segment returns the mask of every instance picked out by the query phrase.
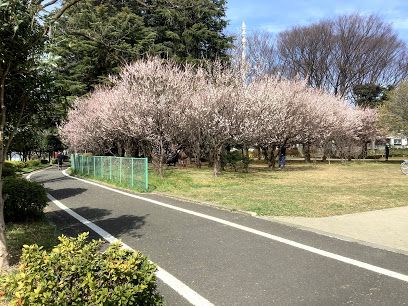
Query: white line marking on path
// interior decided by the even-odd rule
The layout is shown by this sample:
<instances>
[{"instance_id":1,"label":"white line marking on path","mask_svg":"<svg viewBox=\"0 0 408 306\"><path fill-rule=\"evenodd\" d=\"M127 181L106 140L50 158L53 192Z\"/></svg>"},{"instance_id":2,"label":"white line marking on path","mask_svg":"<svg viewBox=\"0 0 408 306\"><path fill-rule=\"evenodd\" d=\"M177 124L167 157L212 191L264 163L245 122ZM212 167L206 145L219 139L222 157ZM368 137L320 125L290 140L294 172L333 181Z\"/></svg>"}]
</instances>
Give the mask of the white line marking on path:
<instances>
[{"instance_id":1,"label":"white line marking on path","mask_svg":"<svg viewBox=\"0 0 408 306\"><path fill-rule=\"evenodd\" d=\"M28 180L30 180L32 175L42 172L48 169L50 167L34 171L29 173L25 178Z\"/></svg>"},{"instance_id":2,"label":"white line marking on path","mask_svg":"<svg viewBox=\"0 0 408 306\"><path fill-rule=\"evenodd\" d=\"M162 268L157 266L156 276L180 295L184 297L187 301L196 306L215 306L213 304L193 290L185 284L172 275ZM84 218L80 215L76 213L49 194L47 194L48 199L50 200L61 209L91 229L98 234L104 239L110 243L113 243L119 241L118 239L107 232L92 222ZM31 173L26 176L26 180L30 180L32 175L43 171L47 169L43 169ZM121 241L120 242L123 248L134 250L129 246ZM67 175L64 170L64 175Z\"/></svg>"},{"instance_id":3,"label":"white line marking on path","mask_svg":"<svg viewBox=\"0 0 408 306\"><path fill-rule=\"evenodd\" d=\"M213 304L193 290L175 277L162 268L157 266L156 276L160 279L166 284L182 296L189 302L193 305L200 306L215 306ZM119 240L92 222L84 218L66 206L49 194L47 194L48 199L50 200L61 209L91 229L98 234L104 239L110 243L114 243L119 241ZM134 250L129 246L120 241L123 248Z\"/></svg>"},{"instance_id":4,"label":"white line marking on path","mask_svg":"<svg viewBox=\"0 0 408 306\"><path fill-rule=\"evenodd\" d=\"M297 248L332 259L355 266L374 272L384 275L406 282L408 282L408 275L407 275L373 265L357 260L326 251L300 243L284 238L261 231L245 226L225 220L220 218L214 217L201 213L178 207L155 200L132 194L96 183L75 177L70 175L64 170L62 173L66 176L102 188L127 196L148 202L157 205L192 215L209 220L248 232L260 236Z\"/></svg>"}]
</instances>

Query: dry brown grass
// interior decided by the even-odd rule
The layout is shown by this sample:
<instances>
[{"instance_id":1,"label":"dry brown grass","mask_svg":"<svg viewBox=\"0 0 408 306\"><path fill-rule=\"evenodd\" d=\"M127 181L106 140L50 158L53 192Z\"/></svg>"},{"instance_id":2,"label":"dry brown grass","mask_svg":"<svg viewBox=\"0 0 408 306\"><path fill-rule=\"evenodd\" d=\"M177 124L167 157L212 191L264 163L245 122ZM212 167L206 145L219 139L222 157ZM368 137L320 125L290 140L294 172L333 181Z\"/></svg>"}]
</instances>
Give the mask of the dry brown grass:
<instances>
[{"instance_id":1,"label":"dry brown grass","mask_svg":"<svg viewBox=\"0 0 408 306\"><path fill-rule=\"evenodd\" d=\"M185 198L208 202L228 208L255 212L260 215L291 216L325 216L336 215L380 209L407 205L408 176L401 175L398 163L371 162L351 162L343 164L317 164L307 165L300 163L289 163L284 171L270 171L263 166L255 166L251 168L249 173L226 172L220 177L214 178L209 168L168 169L164 178L160 179L152 173L150 183L155 191Z\"/></svg>"}]
</instances>

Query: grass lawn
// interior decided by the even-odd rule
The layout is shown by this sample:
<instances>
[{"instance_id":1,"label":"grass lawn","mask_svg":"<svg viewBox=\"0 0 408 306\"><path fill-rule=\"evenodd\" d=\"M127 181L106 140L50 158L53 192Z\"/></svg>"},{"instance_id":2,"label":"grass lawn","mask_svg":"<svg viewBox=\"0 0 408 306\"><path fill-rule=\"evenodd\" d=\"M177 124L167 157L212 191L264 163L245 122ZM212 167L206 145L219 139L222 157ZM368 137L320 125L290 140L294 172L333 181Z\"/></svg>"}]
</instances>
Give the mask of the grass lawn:
<instances>
[{"instance_id":1,"label":"grass lawn","mask_svg":"<svg viewBox=\"0 0 408 306\"><path fill-rule=\"evenodd\" d=\"M260 215L287 216L302 216L315 217L346 214L407 205L408 176L402 175L399 169L399 162L389 163L372 161L360 162L353 161L344 164L338 163L325 164L321 163L307 165L303 163L289 162L284 171L270 171L265 166L257 165L252 166L249 173L232 172L228 171L221 176L214 178L211 169L205 166L201 169L191 168L168 168L163 179L157 176L153 171L149 172L149 184L152 191L198 201L208 202L235 210L242 210L255 212Z\"/></svg>"},{"instance_id":2,"label":"grass lawn","mask_svg":"<svg viewBox=\"0 0 408 306\"><path fill-rule=\"evenodd\" d=\"M46 250L50 250L54 246L59 243L57 238L59 234L58 230L55 226L51 224L46 220L32 222L22 223L8 223L6 226L6 237L7 245L9 253L10 265L14 265L18 264L21 254L21 250L24 245L37 244L43 246Z\"/></svg>"}]
</instances>

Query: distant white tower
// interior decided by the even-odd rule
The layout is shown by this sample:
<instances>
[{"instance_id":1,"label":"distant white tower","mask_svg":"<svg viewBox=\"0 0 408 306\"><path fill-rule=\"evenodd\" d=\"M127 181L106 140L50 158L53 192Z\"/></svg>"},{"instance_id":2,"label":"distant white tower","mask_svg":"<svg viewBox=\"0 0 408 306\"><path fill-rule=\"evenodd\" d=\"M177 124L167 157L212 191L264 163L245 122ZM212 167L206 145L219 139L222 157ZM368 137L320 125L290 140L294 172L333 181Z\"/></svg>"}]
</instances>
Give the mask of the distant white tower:
<instances>
[{"instance_id":1,"label":"distant white tower","mask_svg":"<svg viewBox=\"0 0 408 306\"><path fill-rule=\"evenodd\" d=\"M246 41L246 25L244 21L242 22L241 37L242 48L241 53L241 63L242 77L245 82L246 74Z\"/></svg>"}]
</instances>

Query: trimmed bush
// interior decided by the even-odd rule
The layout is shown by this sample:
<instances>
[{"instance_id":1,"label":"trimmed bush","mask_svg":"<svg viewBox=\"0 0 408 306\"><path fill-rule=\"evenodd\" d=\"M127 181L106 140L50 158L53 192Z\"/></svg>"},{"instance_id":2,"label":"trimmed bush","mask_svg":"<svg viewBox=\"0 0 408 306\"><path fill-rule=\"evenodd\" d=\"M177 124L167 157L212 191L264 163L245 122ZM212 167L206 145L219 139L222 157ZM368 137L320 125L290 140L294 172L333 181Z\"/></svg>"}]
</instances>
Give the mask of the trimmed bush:
<instances>
[{"instance_id":1,"label":"trimmed bush","mask_svg":"<svg viewBox=\"0 0 408 306\"><path fill-rule=\"evenodd\" d=\"M14 177L16 174L17 169L11 164L5 163L3 164L2 177Z\"/></svg>"},{"instance_id":2,"label":"trimmed bush","mask_svg":"<svg viewBox=\"0 0 408 306\"><path fill-rule=\"evenodd\" d=\"M390 152L390 156L397 157L404 157L408 156L408 149L398 148L394 148L396 147L392 148L391 148Z\"/></svg>"},{"instance_id":3,"label":"trimmed bush","mask_svg":"<svg viewBox=\"0 0 408 306\"><path fill-rule=\"evenodd\" d=\"M47 204L46 190L41 184L34 182L27 181L26 179L17 177L4 177L3 193L5 197L5 205L4 210L6 222L16 222L28 220L34 220L42 218L44 214L43 211Z\"/></svg>"},{"instance_id":4,"label":"trimmed bush","mask_svg":"<svg viewBox=\"0 0 408 306\"><path fill-rule=\"evenodd\" d=\"M41 159L40 163L43 164L47 164L50 162L46 159Z\"/></svg>"},{"instance_id":5,"label":"trimmed bush","mask_svg":"<svg viewBox=\"0 0 408 306\"><path fill-rule=\"evenodd\" d=\"M30 160L26 162L28 168L29 167L36 167L40 166L41 163L40 160L36 159L32 159L34 160Z\"/></svg>"},{"instance_id":6,"label":"trimmed bush","mask_svg":"<svg viewBox=\"0 0 408 306\"><path fill-rule=\"evenodd\" d=\"M4 162L3 167L2 177L4 177L15 176L17 172L21 172L22 170L22 169L26 167L26 163L21 161L12 161L8 160Z\"/></svg>"},{"instance_id":7,"label":"trimmed bush","mask_svg":"<svg viewBox=\"0 0 408 306\"><path fill-rule=\"evenodd\" d=\"M20 171L24 168L26 167L26 163L22 161L17 161L11 160L13 161L5 161L5 164L9 165L15 168L17 170L15 171Z\"/></svg>"},{"instance_id":8,"label":"trimmed bush","mask_svg":"<svg viewBox=\"0 0 408 306\"><path fill-rule=\"evenodd\" d=\"M100 252L102 241L86 242L88 233L84 233L75 238L70 238L63 236L59 237L60 243L49 252L44 251L42 247L36 245L24 246L19 270L3 277L0 287L4 294L3 299L13 305L162 305L163 301L156 288L156 266L140 253L122 249L120 244L113 244L104 252Z\"/></svg>"}]
</instances>

